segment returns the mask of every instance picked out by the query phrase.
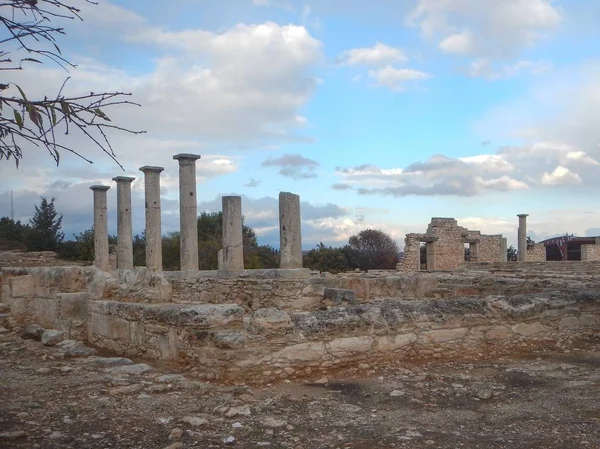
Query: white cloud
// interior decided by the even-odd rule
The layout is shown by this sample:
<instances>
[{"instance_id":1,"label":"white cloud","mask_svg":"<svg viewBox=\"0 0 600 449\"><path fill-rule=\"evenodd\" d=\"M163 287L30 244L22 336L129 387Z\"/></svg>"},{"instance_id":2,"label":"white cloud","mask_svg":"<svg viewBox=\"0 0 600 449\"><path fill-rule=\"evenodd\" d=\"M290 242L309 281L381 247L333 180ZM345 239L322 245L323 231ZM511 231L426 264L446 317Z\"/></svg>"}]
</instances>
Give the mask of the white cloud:
<instances>
[{"instance_id":1,"label":"white cloud","mask_svg":"<svg viewBox=\"0 0 600 449\"><path fill-rule=\"evenodd\" d=\"M419 0L417 5L407 18L408 22L419 27L424 37L438 40L440 48L445 52L465 54L479 58L505 58L513 56L523 49L536 43L547 33L553 31L562 20L561 11L548 0L510 0L492 1L470 0Z\"/></svg>"},{"instance_id":2,"label":"white cloud","mask_svg":"<svg viewBox=\"0 0 600 449\"><path fill-rule=\"evenodd\" d=\"M550 173L544 173L541 179L541 183L547 185L559 185L578 184L582 184L582 179L578 174L573 172L567 168L562 166L558 166Z\"/></svg>"},{"instance_id":3,"label":"white cloud","mask_svg":"<svg viewBox=\"0 0 600 449\"><path fill-rule=\"evenodd\" d=\"M533 61L523 60L511 65L499 65L488 59L481 58L471 62L468 69L469 76L474 77L480 77L485 78L491 81L495 80L511 78L523 74L540 75L549 71L554 65L547 61Z\"/></svg>"},{"instance_id":4,"label":"white cloud","mask_svg":"<svg viewBox=\"0 0 600 449\"><path fill-rule=\"evenodd\" d=\"M564 144L547 142L543 142L527 146L500 148L496 154L483 154L460 158L452 158L442 155L436 155L423 162L416 162L402 168L383 169L373 165L365 165L357 167L337 168L336 172L341 181L335 185L337 190L354 188L360 195L423 196L449 195L454 196L472 196L483 195L489 192L505 192L556 187L574 184L592 186L597 183L596 168L600 163L587 153Z\"/></svg>"},{"instance_id":5,"label":"white cloud","mask_svg":"<svg viewBox=\"0 0 600 449\"><path fill-rule=\"evenodd\" d=\"M404 90L406 82L425 80L431 78L432 76L424 72L412 69L398 69L388 65L388 66L378 69L369 71L369 76L375 79L378 85L389 88L393 90Z\"/></svg>"},{"instance_id":6,"label":"white cloud","mask_svg":"<svg viewBox=\"0 0 600 449\"><path fill-rule=\"evenodd\" d=\"M408 60L405 54L400 49L386 45L378 42L376 45L370 48L358 48L349 50L342 53L337 59L339 64L354 65L383 65L398 62L404 62Z\"/></svg>"},{"instance_id":7,"label":"white cloud","mask_svg":"<svg viewBox=\"0 0 600 449\"><path fill-rule=\"evenodd\" d=\"M460 33L456 33L449 36L444 39L440 42L439 46L441 50L447 53L462 54L468 54L472 52L474 47L473 36L471 32L467 30Z\"/></svg>"}]
</instances>

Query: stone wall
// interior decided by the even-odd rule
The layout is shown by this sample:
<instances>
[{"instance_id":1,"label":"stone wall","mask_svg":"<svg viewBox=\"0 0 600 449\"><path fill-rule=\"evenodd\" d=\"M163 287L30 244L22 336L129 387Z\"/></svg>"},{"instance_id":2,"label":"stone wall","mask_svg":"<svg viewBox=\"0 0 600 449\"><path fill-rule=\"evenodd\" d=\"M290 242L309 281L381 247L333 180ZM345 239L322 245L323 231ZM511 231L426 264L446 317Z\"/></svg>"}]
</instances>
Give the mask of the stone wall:
<instances>
[{"instance_id":1,"label":"stone wall","mask_svg":"<svg viewBox=\"0 0 600 449\"><path fill-rule=\"evenodd\" d=\"M527 248L527 262L546 262L546 248L544 244L537 243L531 248Z\"/></svg>"},{"instance_id":2,"label":"stone wall","mask_svg":"<svg viewBox=\"0 0 600 449\"><path fill-rule=\"evenodd\" d=\"M11 250L7 251L0 251L0 269L4 267L39 267L62 266L74 266L91 265L91 262L75 261L69 261L58 259L57 254L51 251L29 252L18 250Z\"/></svg>"},{"instance_id":3,"label":"stone wall","mask_svg":"<svg viewBox=\"0 0 600 449\"><path fill-rule=\"evenodd\" d=\"M437 358L458 359L484 352L502 353L531 345L553 345L558 341L595 334L600 317L600 296L594 292L478 299L414 301L386 300L363 305L308 312L286 312L277 308L259 309L246 316L242 307L232 304L187 306L181 305L162 306L112 302L95 302L92 307L89 340L95 345L108 348L122 354L180 361L195 367L202 377L217 378L227 381L264 382L290 377L321 376L332 370L360 363Z\"/></svg>"},{"instance_id":4,"label":"stone wall","mask_svg":"<svg viewBox=\"0 0 600 449\"><path fill-rule=\"evenodd\" d=\"M581 245L581 261L600 261L600 245Z\"/></svg>"},{"instance_id":5,"label":"stone wall","mask_svg":"<svg viewBox=\"0 0 600 449\"><path fill-rule=\"evenodd\" d=\"M405 240L404 255L398 264L397 269L404 272L413 272L422 269L420 262L420 250L421 242L426 242L427 248L427 271L455 270L465 263L465 244L470 244L471 261L495 262L503 260L502 235L482 235L479 231L475 231L459 226L456 220L452 218L433 218L425 234L407 234Z\"/></svg>"},{"instance_id":6,"label":"stone wall","mask_svg":"<svg viewBox=\"0 0 600 449\"><path fill-rule=\"evenodd\" d=\"M600 313L599 285L594 274L591 283L582 283L581 279L562 278L550 284L525 278L495 277L488 273L457 274L449 273L392 276L362 275L321 276L306 270L247 270L235 272L189 273L165 273L164 277L143 268L107 274L94 267L4 269L3 298L17 323L36 322L44 326L68 331L71 338L84 339L99 347L124 355L176 361L194 366L202 378L238 382L266 382L287 377L316 376L347 365L393 360L439 357L459 358L471 354L508 351L528 345L545 345L576 336L585 336L596 331ZM204 299L224 302L219 304L203 303ZM208 288L215 297L201 295ZM240 300L236 295L248 295L249 300ZM312 298L301 306L303 298Z\"/></svg>"},{"instance_id":7,"label":"stone wall","mask_svg":"<svg viewBox=\"0 0 600 449\"><path fill-rule=\"evenodd\" d=\"M497 235L480 235L480 241L478 251L478 255L477 260L471 260L474 262L500 262L503 260L503 256L502 235L501 234Z\"/></svg>"}]
</instances>

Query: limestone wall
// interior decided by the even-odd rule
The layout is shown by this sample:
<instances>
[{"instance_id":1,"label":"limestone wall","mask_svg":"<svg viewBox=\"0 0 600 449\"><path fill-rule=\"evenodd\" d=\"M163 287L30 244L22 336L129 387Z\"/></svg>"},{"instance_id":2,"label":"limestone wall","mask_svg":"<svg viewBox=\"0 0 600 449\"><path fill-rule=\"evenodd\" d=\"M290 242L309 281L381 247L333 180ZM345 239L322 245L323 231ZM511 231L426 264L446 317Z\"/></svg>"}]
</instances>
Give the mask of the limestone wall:
<instances>
[{"instance_id":1,"label":"limestone wall","mask_svg":"<svg viewBox=\"0 0 600 449\"><path fill-rule=\"evenodd\" d=\"M600 245L581 245L581 261L600 261Z\"/></svg>"},{"instance_id":2,"label":"limestone wall","mask_svg":"<svg viewBox=\"0 0 600 449\"><path fill-rule=\"evenodd\" d=\"M503 258L502 235L500 234L498 235L481 235L479 244L477 262L502 262Z\"/></svg>"},{"instance_id":3,"label":"limestone wall","mask_svg":"<svg viewBox=\"0 0 600 449\"><path fill-rule=\"evenodd\" d=\"M90 262L76 261L67 261L57 258L57 254L51 251L31 252L16 250L11 250L7 251L0 251L0 268L7 267L39 267L62 266L75 266L90 265Z\"/></svg>"},{"instance_id":4,"label":"limestone wall","mask_svg":"<svg viewBox=\"0 0 600 449\"><path fill-rule=\"evenodd\" d=\"M546 248L544 244L536 243L533 248L527 248L527 262L546 262Z\"/></svg>"},{"instance_id":5,"label":"limestone wall","mask_svg":"<svg viewBox=\"0 0 600 449\"><path fill-rule=\"evenodd\" d=\"M420 263L420 252L421 242L426 242L427 248L427 270L432 271L454 270L462 266L465 262L465 244L470 244L470 253L472 262L494 262L503 260L503 254L502 235L482 235L479 231L475 231L459 226L456 220L452 218L433 218L425 234L407 234L405 240L404 255L397 266L397 270L405 272L412 272L424 269Z\"/></svg>"},{"instance_id":6,"label":"limestone wall","mask_svg":"<svg viewBox=\"0 0 600 449\"><path fill-rule=\"evenodd\" d=\"M568 295L504 297L481 299L414 301L389 300L354 306L309 312L286 312L277 308L258 309L248 316L239 305L158 306L146 304L95 302L92 307L89 339L94 344L131 356L137 355L184 362L195 366L201 377L228 381L265 382L289 377L320 376L333 369L355 364L381 362L389 360L440 358L458 359L481 353L512 351L529 346L555 346L557 341L594 334L600 319L600 295L594 292L581 292Z\"/></svg>"},{"instance_id":7,"label":"limestone wall","mask_svg":"<svg viewBox=\"0 0 600 449\"><path fill-rule=\"evenodd\" d=\"M393 276L316 276L308 270L267 270L211 273L168 273L163 277L143 269L104 273L93 267L4 269L3 302L7 303L17 323L36 322L44 326L68 331L72 338L82 339L124 355L177 361L193 365L203 378L248 382L264 382L288 377L321 375L333 369L362 362L439 357L460 358L471 354L508 351L528 345L547 345L559 340L594 333L600 321L600 292L598 282L587 284L576 278L557 279L555 284L523 278L496 277L488 273L457 274L448 273ZM181 302L185 290L199 297L208 285L221 303ZM250 304L230 295L235 292L252 296L255 291L262 292L261 299ZM301 308L292 304L304 298L313 298ZM384 300L386 293L397 297ZM283 298L278 306L274 298Z\"/></svg>"}]
</instances>

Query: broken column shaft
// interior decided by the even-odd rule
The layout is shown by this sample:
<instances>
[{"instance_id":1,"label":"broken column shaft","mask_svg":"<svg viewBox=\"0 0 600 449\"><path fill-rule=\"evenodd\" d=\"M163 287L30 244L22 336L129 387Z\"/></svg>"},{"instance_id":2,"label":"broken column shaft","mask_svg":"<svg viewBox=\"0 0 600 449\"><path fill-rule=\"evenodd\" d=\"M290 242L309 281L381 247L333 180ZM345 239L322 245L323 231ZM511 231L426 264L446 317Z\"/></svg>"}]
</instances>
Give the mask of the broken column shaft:
<instances>
[{"instance_id":1,"label":"broken column shaft","mask_svg":"<svg viewBox=\"0 0 600 449\"><path fill-rule=\"evenodd\" d=\"M163 167L147 166L143 166L139 170L143 172L145 177L145 235L146 257L146 268L159 271L162 270L162 256L161 211L160 182L160 174L164 169Z\"/></svg>"},{"instance_id":2,"label":"broken column shaft","mask_svg":"<svg viewBox=\"0 0 600 449\"><path fill-rule=\"evenodd\" d=\"M519 214L518 241L518 262L526 262L527 258L527 226L526 219L529 214Z\"/></svg>"},{"instance_id":3,"label":"broken column shaft","mask_svg":"<svg viewBox=\"0 0 600 449\"><path fill-rule=\"evenodd\" d=\"M110 188L109 186L95 185L90 187L94 195L94 265L99 269L105 271L109 271L109 255L108 232L107 201L107 192Z\"/></svg>"},{"instance_id":4,"label":"broken column shaft","mask_svg":"<svg viewBox=\"0 0 600 449\"><path fill-rule=\"evenodd\" d=\"M196 160L202 156L191 154L179 154L172 157L179 161L179 182L180 204L180 251L181 271L185 271L198 270L199 263L198 258L197 204L196 177Z\"/></svg>"},{"instance_id":5,"label":"broken column shaft","mask_svg":"<svg viewBox=\"0 0 600 449\"><path fill-rule=\"evenodd\" d=\"M507 239L505 238L501 238L501 249L502 253L501 262L506 262L508 261L507 250Z\"/></svg>"},{"instance_id":6,"label":"broken column shaft","mask_svg":"<svg viewBox=\"0 0 600 449\"><path fill-rule=\"evenodd\" d=\"M222 199L222 228L223 238L222 269L229 270L244 270L243 244L242 215L241 197L237 196L224 196Z\"/></svg>"},{"instance_id":7,"label":"broken column shaft","mask_svg":"<svg viewBox=\"0 0 600 449\"><path fill-rule=\"evenodd\" d=\"M112 179L117 183L117 226L118 230L117 245L117 269L133 269L133 243L132 220L131 195L131 184L136 178L130 177L119 176Z\"/></svg>"},{"instance_id":8,"label":"broken column shaft","mask_svg":"<svg viewBox=\"0 0 600 449\"><path fill-rule=\"evenodd\" d=\"M284 269L291 268L302 268L301 218L300 209L300 200L299 196L288 192L280 192L279 197L280 238L280 268Z\"/></svg>"}]
</instances>

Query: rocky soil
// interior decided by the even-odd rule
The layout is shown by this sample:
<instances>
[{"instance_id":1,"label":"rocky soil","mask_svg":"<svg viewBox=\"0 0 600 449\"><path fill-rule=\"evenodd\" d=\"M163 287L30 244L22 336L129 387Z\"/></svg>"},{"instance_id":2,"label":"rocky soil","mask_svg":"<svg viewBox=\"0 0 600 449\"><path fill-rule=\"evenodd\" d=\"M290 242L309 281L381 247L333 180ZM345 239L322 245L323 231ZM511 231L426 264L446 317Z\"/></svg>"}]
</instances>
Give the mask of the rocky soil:
<instances>
[{"instance_id":1,"label":"rocky soil","mask_svg":"<svg viewBox=\"0 0 600 449\"><path fill-rule=\"evenodd\" d=\"M60 341L63 336L47 335L42 344L43 329L26 336L34 339L23 339L16 333L0 327L0 447L5 448L273 448L309 449L316 448L363 449L392 448L600 448L600 340L574 342L569 349L555 347L533 354L469 362L440 362L416 365L401 364L380 368L364 365L331 378L309 383L284 383L257 388L246 386L229 387L195 380L190 371L167 365L98 355L94 350L73 342Z\"/></svg>"}]
</instances>

